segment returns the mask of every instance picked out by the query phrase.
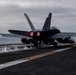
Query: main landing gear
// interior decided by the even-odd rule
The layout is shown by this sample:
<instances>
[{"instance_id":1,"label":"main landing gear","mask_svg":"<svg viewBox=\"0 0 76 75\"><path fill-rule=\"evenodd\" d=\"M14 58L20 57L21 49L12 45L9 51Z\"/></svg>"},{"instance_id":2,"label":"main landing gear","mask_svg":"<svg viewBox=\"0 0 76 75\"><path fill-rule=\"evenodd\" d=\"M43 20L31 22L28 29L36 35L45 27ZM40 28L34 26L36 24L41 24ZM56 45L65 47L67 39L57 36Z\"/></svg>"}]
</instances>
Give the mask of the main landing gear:
<instances>
[{"instance_id":1,"label":"main landing gear","mask_svg":"<svg viewBox=\"0 0 76 75\"><path fill-rule=\"evenodd\" d=\"M57 47L57 42L55 42L53 43L54 47Z\"/></svg>"}]
</instances>

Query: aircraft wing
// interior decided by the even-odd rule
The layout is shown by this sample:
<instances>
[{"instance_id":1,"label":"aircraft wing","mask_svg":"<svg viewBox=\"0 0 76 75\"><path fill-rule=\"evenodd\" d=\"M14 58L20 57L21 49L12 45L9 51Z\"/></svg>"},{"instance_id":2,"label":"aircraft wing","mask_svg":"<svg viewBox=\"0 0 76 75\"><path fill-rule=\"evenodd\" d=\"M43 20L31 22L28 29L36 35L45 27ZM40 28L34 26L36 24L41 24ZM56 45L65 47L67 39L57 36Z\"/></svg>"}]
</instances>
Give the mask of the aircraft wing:
<instances>
[{"instance_id":1,"label":"aircraft wing","mask_svg":"<svg viewBox=\"0 0 76 75\"><path fill-rule=\"evenodd\" d=\"M61 38L62 38L75 37L76 37L76 33L65 32L61 32L61 33L56 34L48 38L56 39Z\"/></svg>"},{"instance_id":2,"label":"aircraft wing","mask_svg":"<svg viewBox=\"0 0 76 75\"><path fill-rule=\"evenodd\" d=\"M8 31L14 34L8 34L10 33L5 34L1 33L0 34L2 37L10 37L21 38L25 38L30 39L32 37L29 36L29 32L25 31L14 30L10 30Z\"/></svg>"},{"instance_id":3,"label":"aircraft wing","mask_svg":"<svg viewBox=\"0 0 76 75\"><path fill-rule=\"evenodd\" d=\"M10 33L6 34L0 33L1 36L4 37L10 37L21 38L32 38L30 37L21 35L13 34L8 34Z\"/></svg>"},{"instance_id":4,"label":"aircraft wing","mask_svg":"<svg viewBox=\"0 0 76 75\"><path fill-rule=\"evenodd\" d=\"M28 31L24 31L16 30L7 30L11 33L16 34L24 36L29 36L29 32Z\"/></svg>"}]
</instances>

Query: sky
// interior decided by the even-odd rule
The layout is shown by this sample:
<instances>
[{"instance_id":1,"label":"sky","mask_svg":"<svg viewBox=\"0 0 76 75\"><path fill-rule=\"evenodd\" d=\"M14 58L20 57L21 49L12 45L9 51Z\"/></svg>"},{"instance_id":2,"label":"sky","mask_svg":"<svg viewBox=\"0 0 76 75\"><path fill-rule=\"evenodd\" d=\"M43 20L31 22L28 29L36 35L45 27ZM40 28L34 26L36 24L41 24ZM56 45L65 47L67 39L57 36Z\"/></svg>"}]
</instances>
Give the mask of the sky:
<instances>
[{"instance_id":1,"label":"sky","mask_svg":"<svg viewBox=\"0 0 76 75\"><path fill-rule=\"evenodd\" d=\"M55 26L61 30L61 31L66 32L76 32L76 0L0 0L0 33L8 33L8 30L11 29L23 30L28 31L26 30L30 31L31 30L27 21L24 15L25 12L30 18L36 29L41 29L43 26L46 18L51 11L52 15L52 21L51 26Z\"/></svg>"}]
</instances>

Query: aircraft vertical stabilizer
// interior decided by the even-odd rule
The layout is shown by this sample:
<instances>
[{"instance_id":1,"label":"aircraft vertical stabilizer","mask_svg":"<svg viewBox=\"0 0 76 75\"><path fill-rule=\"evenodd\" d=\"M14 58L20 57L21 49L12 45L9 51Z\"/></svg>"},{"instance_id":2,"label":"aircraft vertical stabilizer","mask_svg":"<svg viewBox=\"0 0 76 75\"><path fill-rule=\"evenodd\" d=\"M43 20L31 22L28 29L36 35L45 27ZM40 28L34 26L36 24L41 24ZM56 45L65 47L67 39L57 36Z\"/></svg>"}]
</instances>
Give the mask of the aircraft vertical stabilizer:
<instances>
[{"instance_id":1,"label":"aircraft vertical stabilizer","mask_svg":"<svg viewBox=\"0 0 76 75\"><path fill-rule=\"evenodd\" d=\"M32 30L33 32L35 29L35 28L32 23L27 14L24 14Z\"/></svg>"},{"instance_id":2,"label":"aircraft vertical stabilizer","mask_svg":"<svg viewBox=\"0 0 76 75\"><path fill-rule=\"evenodd\" d=\"M50 29L51 21L52 13L49 13L49 16L47 17L43 27L42 30L49 30Z\"/></svg>"}]
</instances>

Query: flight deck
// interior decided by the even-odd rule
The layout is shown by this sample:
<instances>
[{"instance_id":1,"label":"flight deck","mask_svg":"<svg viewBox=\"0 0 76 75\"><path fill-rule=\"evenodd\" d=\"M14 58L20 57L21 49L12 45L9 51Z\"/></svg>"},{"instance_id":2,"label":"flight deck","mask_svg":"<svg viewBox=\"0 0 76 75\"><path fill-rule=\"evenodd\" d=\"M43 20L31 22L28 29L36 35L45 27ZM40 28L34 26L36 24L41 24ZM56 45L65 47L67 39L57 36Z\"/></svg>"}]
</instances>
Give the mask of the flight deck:
<instances>
[{"instance_id":1,"label":"flight deck","mask_svg":"<svg viewBox=\"0 0 76 75\"><path fill-rule=\"evenodd\" d=\"M65 45L63 46L59 46L55 48L54 47L50 47L36 48L32 49L17 51L13 52L5 53L0 54L0 75L76 75L76 49L75 45Z\"/></svg>"}]
</instances>

